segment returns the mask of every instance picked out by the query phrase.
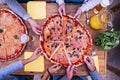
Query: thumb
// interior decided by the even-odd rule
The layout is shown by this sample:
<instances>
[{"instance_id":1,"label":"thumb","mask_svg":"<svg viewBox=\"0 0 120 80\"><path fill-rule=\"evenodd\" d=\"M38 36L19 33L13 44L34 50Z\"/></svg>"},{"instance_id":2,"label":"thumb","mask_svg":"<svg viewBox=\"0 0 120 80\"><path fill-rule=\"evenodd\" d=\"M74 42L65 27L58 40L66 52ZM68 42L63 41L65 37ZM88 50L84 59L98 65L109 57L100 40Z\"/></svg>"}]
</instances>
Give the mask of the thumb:
<instances>
[{"instance_id":1,"label":"thumb","mask_svg":"<svg viewBox=\"0 0 120 80\"><path fill-rule=\"evenodd\" d=\"M84 57L84 61L88 66L89 62L88 56L86 56Z\"/></svg>"},{"instance_id":2,"label":"thumb","mask_svg":"<svg viewBox=\"0 0 120 80\"><path fill-rule=\"evenodd\" d=\"M74 16L74 18L77 18L78 14L76 13Z\"/></svg>"}]
</instances>

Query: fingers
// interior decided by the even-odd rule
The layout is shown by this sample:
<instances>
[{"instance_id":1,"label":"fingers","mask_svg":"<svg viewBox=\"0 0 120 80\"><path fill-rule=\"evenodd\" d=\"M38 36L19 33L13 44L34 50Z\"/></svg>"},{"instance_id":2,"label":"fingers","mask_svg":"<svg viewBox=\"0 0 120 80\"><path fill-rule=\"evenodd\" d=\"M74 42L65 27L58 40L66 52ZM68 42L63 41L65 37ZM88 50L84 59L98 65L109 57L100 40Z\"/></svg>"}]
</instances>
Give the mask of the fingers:
<instances>
[{"instance_id":1,"label":"fingers","mask_svg":"<svg viewBox=\"0 0 120 80\"><path fill-rule=\"evenodd\" d=\"M67 68L67 72L69 72L72 66L73 65L69 65Z\"/></svg>"},{"instance_id":2,"label":"fingers","mask_svg":"<svg viewBox=\"0 0 120 80\"><path fill-rule=\"evenodd\" d=\"M75 73L77 73L78 69L78 68L75 67L73 71Z\"/></svg>"},{"instance_id":3,"label":"fingers","mask_svg":"<svg viewBox=\"0 0 120 80\"><path fill-rule=\"evenodd\" d=\"M69 65L67 69L67 72L71 72L72 70L72 73L75 67L74 65Z\"/></svg>"},{"instance_id":4,"label":"fingers","mask_svg":"<svg viewBox=\"0 0 120 80\"><path fill-rule=\"evenodd\" d=\"M39 54L40 56L43 52L41 48L37 48L34 52L35 54L39 56Z\"/></svg>"},{"instance_id":5,"label":"fingers","mask_svg":"<svg viewBox=\"0 0 120 80\"><path fill-rule=\"evenodd\" d=\"M62 66L58 65L57 64L56 71L60 69L61 67Z\"/></svg>"},{"instance_id":6,"label":"fingers","mask_svg":"<svg viewBox=\"0 0 120 80\"><path fill-rule=\"evenodd\" d=\"M57 71L61 68L61 66L57 64L53 65L49 68L50 73L53 73Z\"/></svg>"},{"instance_id":7,"label":"fingers","mask_svg":"<svg viewBox=\"0 0 120 80\"><path fill-rule=\"evenodd\" d=\"M42 29L40 27L36 27L35 33L38 35L40 35L42 33Z\"/></svg>"},{"instance_id":8,"label":"fingers","mask_svg":"<svg viewBox=\"0 0 120 80\"><path fill-rule=\"evenodd\" d=\"M74 16L74 18L79 18L80 17L79 13L76 13Z\"/></svg>"},{"instance_id":9,"label":"fingers","mask_svg":"<svg viewBox=\"0 0 120 80\"><path fill-rule=\"evenodd\" d=\"M80 18L82 12L79 8L79 10L77 10L76 15L75 13L74 18Z\"/></svg>"},{"instance_id":10,"label":"fingers","mask_svg":"<svg viewBox=\"0 0 120 80\"><path fill-rule=\"evenodd\" d=\"M66 14L65 9L64 7L63 9L62 12L63 10L63 15L65 15Z\"/></svg>"},{"instance_id":11,"label":"fingers","mask_svg":"<svg viewBox=\"0 0 120 80\"><path fill-rule=\"evenodd\" d=\"M58 11L60 15L61 17L63 13L64 16L66 13L65 8L65 4L61 4L58 9Z\"/></svg>"},{"instance_id":12,"label":"fingers","mask_svg":"<svg viewBox=\"0 0 120 80\"><path fill-rule=\"evenodd\" d=\"M84 58L84 62L87 63L85 64L92 63L93 65L94 61L90 56L85 56Z\"/></svg>"},{"instance_id":13,"label":"fingers","mask_svg":"<svg viewBox=\"0 0 120 80\"><path fill-rule=\"evenodd\" d=\"M59 7L58 11L60 15L61 16L62 16L62 12L60 8Z\"/></svg>"}]
</instances>

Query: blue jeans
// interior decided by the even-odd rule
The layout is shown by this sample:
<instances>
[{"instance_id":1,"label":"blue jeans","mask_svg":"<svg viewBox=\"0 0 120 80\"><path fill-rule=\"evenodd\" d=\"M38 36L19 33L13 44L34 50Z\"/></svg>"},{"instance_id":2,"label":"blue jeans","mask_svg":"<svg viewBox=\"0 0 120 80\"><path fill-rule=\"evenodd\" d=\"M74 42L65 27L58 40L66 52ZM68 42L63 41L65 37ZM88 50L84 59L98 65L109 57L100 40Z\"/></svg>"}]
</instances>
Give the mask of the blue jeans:
<instances>
[{"instance_id":1,"label":"blue jeans","mask_svg":"<svg viewBox=\"0 0 120 80\"><path fill-rule=\"evenodd\" d=\"M66 76L57 75L53 75L53 80L66 80ZM86 80L88 79L84 76L73 76L72 80Z\"/></svg>"},{"instance_id":2,"label":"blue jeans","mask_svg":"<svg viewBox=\"0 0 120 80\"><path fill-rule=\"evenodd\" d=\"M83 0L63 0L67 3L83 3L85 1ZM51 2L55 2L57 0L51 0Z\"/></svg>"},{"instance_id":3,"label":"blue jeans","mask_svg":"<svg viewBox=\"0 0 120 80\"><path fill-rule=\"evenodd\" d=\"M21 75L17 76L9 76L5 77L5 79L3 80L25 80L25 76L24 75Z\"/></svg>"}]
</instances>

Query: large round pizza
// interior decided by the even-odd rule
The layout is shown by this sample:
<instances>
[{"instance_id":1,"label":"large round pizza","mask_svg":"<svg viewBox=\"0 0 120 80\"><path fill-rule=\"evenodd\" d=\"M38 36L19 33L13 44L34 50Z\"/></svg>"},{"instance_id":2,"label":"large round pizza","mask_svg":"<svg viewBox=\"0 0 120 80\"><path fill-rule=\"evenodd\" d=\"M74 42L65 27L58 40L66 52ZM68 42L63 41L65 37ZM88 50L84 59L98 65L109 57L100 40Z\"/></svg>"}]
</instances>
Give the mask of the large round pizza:
<instances>
[{"instance_id":1,"label":"large round pizza","mask_svg":"<svg viewBox=\"0 0 120 80\"><path fill-rule=\"evenodd\" d=\"M89 54L91 50L92 42L91 36L90 35L86 28L81 24L80 23L79 21L70 16L64 15L62 17L59 15L55 15L50 17L49 17L45 23L44 25L43 32L43 38L42 47L45 53L44 53L47 58L48 59L52 62L54 63L58 63L64 66L68 66L70 64L75 65L77 66L82 64L84 59L84 56Z\"/></svg>"},{"instance_id":2,"label":"large round pizza","mask_svg":"<svg viewBox=\"0 0 120 80\"><path fill-rule=\"evenodd\" d=\"M21 52L25 46L25 45L23 42L22 44L20 38L22 34L27 34L27 31L25 26L21 19L15 14L11 11L7 9L0 9L0 61L5 61L10 60L17 57L17 56L21 54Z\"/></svg>"}]
</instances>

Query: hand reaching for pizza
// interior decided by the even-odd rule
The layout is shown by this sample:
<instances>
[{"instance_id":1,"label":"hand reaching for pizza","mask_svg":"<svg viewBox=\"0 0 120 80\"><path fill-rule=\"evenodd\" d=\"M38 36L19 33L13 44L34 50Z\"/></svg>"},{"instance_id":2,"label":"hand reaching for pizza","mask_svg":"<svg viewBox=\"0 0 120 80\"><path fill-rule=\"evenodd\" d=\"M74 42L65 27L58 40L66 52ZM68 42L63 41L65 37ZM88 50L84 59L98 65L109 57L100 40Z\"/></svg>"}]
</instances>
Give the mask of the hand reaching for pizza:
<instances>
[{"instance_id":1,"label":"hand reaching for pizza","mask_svg":"<svg viewBox=\"0 0 120 80\"><path fill-rule=\"evenodd\" d=\"M36 21L31 18L30 18L27 20L31 27L34 32L38 35L40 35L42 31L43 26L38 25Z\"/></svg>"},{"instance_id":2,"label":"hand reaching for pizza","mask_svg":"<svg viewBox=\"0 0 120 80\"><path fill-rule=\"evenodd\" d=\"M23 65L24 65L30 62L35 60L36 59L41 55L43 54L43 53L42 49L38 48L34 51L34 52L30 58L22 60Z\"/></svg>"},{"instance_id":3,"label":"hand reaching for pizza","mask_svg":"<svg viewBox=\"0 0 120 80\"><path fill-rule=\"evenodd\" d=\"M62 16L62 14L65 15L66 13L65 8L65 4L64 3L60 5L58 9L60 15Z\"/></svg>"},{"instance_id":4,"label":"hand reaching for pizza","mask_svg":"<svg viewBox=\"0 0 120 80\"><path fill-rule=\"evenodd\" d=\"M96 68L95 68L94 64L94 60L89 56L85 56L84 58L84 62L85 62L88 68L91 72L95 71Z\"/></svg>"},{"instance_id":5,"label":"hand reaching for pizza","mask_svg":"<svg viewBox=\"0 0 120 80\"><path fill-rule=\"evenodd\" d=\"M52 74L57 71L61 68L61 66L57 64L53 65L52 66L48 68L49 72Z\"/></svg>"},{"instance_id":6,"label":"hand reaching for pizza","mask_svg":"<svg viewBox=\"0 0 120 80\"><path fill-rule=\"evenodd\" d=\"M83 12L79 9L78 9L74 16L74 18L80 18L80 17L82 13Z\"/></svg>"},{"instance_id":7,"label":"hand reaching for pizza","mask_svg":"<svg viewBox=\"0 0 120 80\"><path fill-rule=\"evenodd\" d=\"M43 52L41 48L37 48L34 52L32 56L30 58L31 62L32 61L36 59L41 55L43 54Z\"/></svg>"},{"instance_id":8,"label":"hand reaching for pizza","mask_svg":"<svg viewBox=\"0 0 120 80\"><path fill-rule=\"evenodd\" d=\"M76 69L74 65L69 65L67 68L66 72L67 76L67 80L72 80L73 74L74 72L75 74L78 70L77 67Z\"/></svg>"}]
</instances>

